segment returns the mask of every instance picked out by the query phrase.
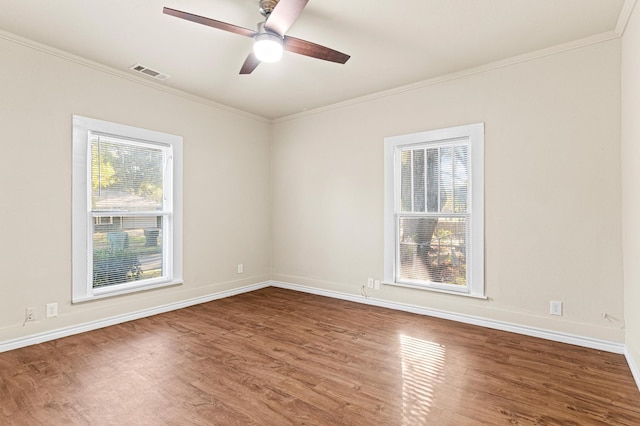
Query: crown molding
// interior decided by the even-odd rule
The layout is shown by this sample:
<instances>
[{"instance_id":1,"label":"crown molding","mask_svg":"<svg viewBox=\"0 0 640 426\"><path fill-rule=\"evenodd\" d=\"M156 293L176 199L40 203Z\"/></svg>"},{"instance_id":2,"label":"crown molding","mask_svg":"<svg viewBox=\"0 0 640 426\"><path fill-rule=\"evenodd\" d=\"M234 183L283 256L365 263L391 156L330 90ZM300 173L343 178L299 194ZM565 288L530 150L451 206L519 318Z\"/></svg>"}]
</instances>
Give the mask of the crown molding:
<instances>
[{"instance_id":1,"label":"crown molding","mask_svg":"<svg viewBox=\"0 0 640 426\"><path fill-rule=\"evenodd\" d=\"M379 99L417 90L430 86L487 72L554 55L565 52L582 48L616 39L620 37L615 30L603 33L539 50L497 61L487 64L448 74L387 90L355 98L345 101L275 119L271 123L276 124L326 112L372 101ZM628 0L624 3L630 2L634 2L637 0Z\"/></svg>"},{"instance_id":2,"label":"crown molding","mask_svg":"<svg viewBox=\"0 0 640 426\"><path fill-rule=\"evenodd\" d=\"M6 31L0 30L0 38L19 45L124 79L176 96L227 112L236 114L265 123L275 124L379 99L466 77L517 64L616 39L623 35L638 0L624 0L615 30L520 55L461 71L444 75L395 88L355 98L349 100L270 120L264 117L222 104L181 90L175 89L140 76L101 64L56 48L28 39Z\"/></svg>"},{"instance_id":3,"label":"crown molding","mask_svg":"<svg viewBox=\"0 0 640 426\"><path fill-rule=\"evenodd\" d=\"M194 102L202 104L223 111L232 113L265 123L269 123L272 121L261 116L215 102L205 98L155 82L145 77L136 75L131 72L127 72L98 63L93 61L47 45L28 39L6 31L0 30L0 38L5 40L64 60L114 76L160 91Z\"/></svg>"},{"instance_id":4,"label":"crown molding","mask_svg":"<svg viewBox=\"0 0 640 426\"><path fill-rule=\"evenodd\" d=\"M620 13L615 30L615 32L619 37L623 36L634 9L637 2L637 0L625 0Z\"/></svg>"}]
</instances>

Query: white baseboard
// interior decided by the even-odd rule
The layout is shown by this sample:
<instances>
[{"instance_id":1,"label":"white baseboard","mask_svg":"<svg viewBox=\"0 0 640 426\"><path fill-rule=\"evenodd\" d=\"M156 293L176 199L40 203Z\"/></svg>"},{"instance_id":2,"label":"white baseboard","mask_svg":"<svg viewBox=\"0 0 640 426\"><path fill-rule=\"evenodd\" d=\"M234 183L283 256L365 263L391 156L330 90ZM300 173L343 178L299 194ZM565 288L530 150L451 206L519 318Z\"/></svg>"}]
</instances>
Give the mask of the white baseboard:
<instances>
[{"instance_id":1,"label":"white baseboard","mask_svg":"<svg viewBox=\"0 0 640 426\"><path fill-rule=\"evenodd\" d=\"M0 352L12 350L122 323L224 298L265 288L270 286L344 300L445 319L545 339L620 354L624 354L638 388L640 389L640 369L624 344L531 327L483 318L421 307L415 305L393 302L367 297L276 281L267 281L213 294L108 318L23 337L7 341L0 342Z\"/></svg>"},{"instance_id":2,"label":"white baseboard","mask_svg":"<svg viewBox=\"0 0 640 426\"><path fill-rule=\"evenodd\" d=\"M270 282L263 282L213 294L147 309L90 322L46 332L23 337L7 341L0 342L0 353L11 350L57 339L126 322L167 312L203 303L265 288L270 286Z\"/></svg>"},{"instance_id":3,"label":"white baseboard","mask_svg":"<svg viewBox=\"0 0 640 426\"><path fill-rule=\"evenodd\" d=\"M549 330L542 329L478 317L444 311L407 304L394 302L356 295L326 290L289 283L272 281L270 286L286 289L345 300L360 303L429 316L505 331L589 348L619 354L625 354L625 344L613 342ZM640 384L635 374L636 382Z\"/></svg>"},{"instance_id":4,"label":"white baseboard","mask_svg":"<svg viewBox=\"0 0 640 426\"><path fill-rule=\"evenodd\" d=\"M23 337L7 341L0 342L0 352L7 351L113 325L175 310L265 288L270 286L376 306L450 320L525 335L556 341L619 354L625 354L635 379L640 388L640 371L627 352L624 344L531 327L473 316L426 308L418 306L326 290L289 283L274 281L267 281L226 291L134 312L46 332Z\"/></svg>"},{"instance_id":5,"label":"white baseboard","mask_svg":"<svg viewBox=\"0 0 640 426\"><path fill-rule=\"evenodd\" d=\"M625 348L625 357L629 366L634 379L640 391L640 370L635 362L634 358L632 357L627 348Z\"/></svg>"}]
</instances>

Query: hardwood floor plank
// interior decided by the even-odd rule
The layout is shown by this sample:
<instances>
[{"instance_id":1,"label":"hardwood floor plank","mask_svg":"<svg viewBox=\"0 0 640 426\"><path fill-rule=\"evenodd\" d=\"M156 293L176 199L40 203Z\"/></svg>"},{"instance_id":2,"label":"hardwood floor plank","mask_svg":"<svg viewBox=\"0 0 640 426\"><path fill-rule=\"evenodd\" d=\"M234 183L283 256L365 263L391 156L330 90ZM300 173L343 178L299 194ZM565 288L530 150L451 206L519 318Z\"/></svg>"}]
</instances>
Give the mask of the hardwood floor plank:
<instances>
[{"instance_id":1,"label":"hardwood floor plank","mask_svg":"<svg viewBox=\"0 0 640 426\"><path fill-rule=\"evenodd\" d=\"M0 354L0 424L15 425L424 425L640 425L640 394L623 356L397 311L274 288L269 288Z\"/></svg>"}]
</instances>

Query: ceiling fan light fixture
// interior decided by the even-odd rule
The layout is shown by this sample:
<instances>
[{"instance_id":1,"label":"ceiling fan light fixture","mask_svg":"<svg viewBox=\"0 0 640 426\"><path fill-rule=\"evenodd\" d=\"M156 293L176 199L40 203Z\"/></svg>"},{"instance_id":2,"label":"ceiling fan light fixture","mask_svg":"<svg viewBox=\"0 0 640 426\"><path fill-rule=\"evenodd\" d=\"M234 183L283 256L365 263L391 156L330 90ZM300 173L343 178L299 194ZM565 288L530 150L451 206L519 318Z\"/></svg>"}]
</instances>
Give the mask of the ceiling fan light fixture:
<instances>
[{"instance_id":1,"label":"ceiling fan light fixture","mask_svg":"<svg viewBox=\"0 0 640 426\"><path fill-rule=\"evenodd\" d=\"M253 50L256 57L262 62L271 63L278 62L281 58L284 50L282 38L275 34L267 32L256 35L254 41Z\"/></svg>"}]
</instances>

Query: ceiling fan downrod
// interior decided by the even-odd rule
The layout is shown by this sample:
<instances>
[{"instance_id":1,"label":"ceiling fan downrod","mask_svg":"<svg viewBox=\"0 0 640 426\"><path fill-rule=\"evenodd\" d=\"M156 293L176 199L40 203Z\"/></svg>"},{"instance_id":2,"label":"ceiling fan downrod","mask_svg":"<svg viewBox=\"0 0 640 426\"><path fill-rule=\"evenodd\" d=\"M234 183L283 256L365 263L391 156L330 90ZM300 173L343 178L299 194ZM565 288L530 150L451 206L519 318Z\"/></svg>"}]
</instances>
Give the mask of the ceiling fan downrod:
<instances>
[{"instance_id":1,"label":"ceiling fan downrod","mask_svg":"<svg viewBox=\"0 0 640 426\"><path fill-rule=\"evenodd\" d=\"M259 0L259 10L262 15L266 18L268 17L276 6L278 4L279 0Z\"/></svg>"}]
</instances>

